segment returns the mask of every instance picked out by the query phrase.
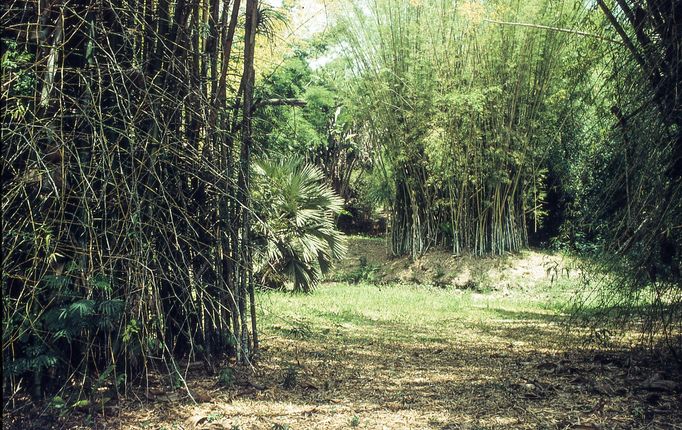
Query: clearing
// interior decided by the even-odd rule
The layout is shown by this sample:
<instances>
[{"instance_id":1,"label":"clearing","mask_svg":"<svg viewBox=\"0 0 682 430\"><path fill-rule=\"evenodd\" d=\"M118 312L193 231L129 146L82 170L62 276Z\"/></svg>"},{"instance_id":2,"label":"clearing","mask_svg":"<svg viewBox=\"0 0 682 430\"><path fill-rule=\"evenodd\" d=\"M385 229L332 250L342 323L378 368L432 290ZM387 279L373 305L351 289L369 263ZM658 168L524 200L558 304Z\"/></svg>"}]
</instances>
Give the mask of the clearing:
<instances>
[{"instance_id":1,"label":"clearing","mask_svg":"<svg viewBox=\"0 0 682 430\"><path fill-rule=\"evenodd\" d=\"M328 281L310 296L267 291L259 295L262 352L256 368L239 368L235 375L223 372L224 387L219 382L220 368L212 375L199 363L189 363L187 383L198 404L192 403L183 388L170 389L167 381L152 378L147 401L134 400L133 396L90 423L101 428L162 429L500 429L511 428L544 429L681 428L682 418L679 375L656 370L664 366L647 355L624 351L633 338L596 336L590 329L565 331L562 310L567 298L567 288L577 271L563 257L529 251L506 258L475 260L434 253L419 261L383 258L381 241L374 239L353 239L349 257L330 278L358 281L354 283ZM603 342L596 349L595 338Z\"/></svg>"}]
</instances>

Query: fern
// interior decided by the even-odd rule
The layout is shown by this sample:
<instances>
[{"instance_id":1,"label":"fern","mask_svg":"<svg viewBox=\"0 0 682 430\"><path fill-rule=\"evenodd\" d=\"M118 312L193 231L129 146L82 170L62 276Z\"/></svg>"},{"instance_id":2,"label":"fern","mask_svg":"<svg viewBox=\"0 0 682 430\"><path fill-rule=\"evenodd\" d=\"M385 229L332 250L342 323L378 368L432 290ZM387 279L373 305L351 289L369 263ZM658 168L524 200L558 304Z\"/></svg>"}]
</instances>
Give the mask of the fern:
<instances>
[{"instance_id":1,"label":"fern","mask_svg":"<svg viewBox=\"0 0 682 430\"><path fill-rule=\"evenodd\" d=\"M105 293L112 293L112 283L110 278L103 275L95 275L90 280L90 284L93 289L97 291L101 291Z\"/></svg>"},{"instance_id":2,"label":"fern","mask_svg":"<svg viewBox=\"0 0 682 430\"><path fill-rule=\"evenodd\" d=\"M91 300L80 300L71 304L63 313L61 318L67 318L76 314L81 318L82 318L95 314L95 301Z\"/></svg>"},{"instance_id":3,"label":"fern","mask_svg":"<svg viewBox=\"0 0 682 430\"><path fill-rule=\"evenodd\" d=\"M69 277L60 275L59 276L55 275L47 275L42 279L46 287L50 289L59 290L67 286L69 282Z\"/></svg>"}]
</instances>

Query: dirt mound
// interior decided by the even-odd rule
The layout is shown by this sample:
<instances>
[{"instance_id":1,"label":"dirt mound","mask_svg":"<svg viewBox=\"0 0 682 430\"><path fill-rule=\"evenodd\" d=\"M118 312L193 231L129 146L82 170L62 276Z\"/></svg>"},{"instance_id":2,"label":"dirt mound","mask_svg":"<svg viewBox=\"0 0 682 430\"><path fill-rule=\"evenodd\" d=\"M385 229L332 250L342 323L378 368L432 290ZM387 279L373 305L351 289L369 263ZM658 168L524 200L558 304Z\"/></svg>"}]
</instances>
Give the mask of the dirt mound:
<instances>
[{"instance_id":1,"label":"dirt mound","mask_svg":"<svg viewBox=\"0 0 682 430\"><path fill-rule=\"evenodd\" d=\"M475 257L468 255L454 255L448 251L440 249L433 250L416 259L412 259L406 256L396 257L390 255L384 239L354 236L349 238L349 251L345 259L338 264L329 278L336 281L365 282L381 284L392 283L412 283L481 291L513 289L522 289L553 282L562 278L578 276L579 273L574 260L561 254L535 250L525 250L517 253L491 257Z\"/></svg>"}]
</instances>

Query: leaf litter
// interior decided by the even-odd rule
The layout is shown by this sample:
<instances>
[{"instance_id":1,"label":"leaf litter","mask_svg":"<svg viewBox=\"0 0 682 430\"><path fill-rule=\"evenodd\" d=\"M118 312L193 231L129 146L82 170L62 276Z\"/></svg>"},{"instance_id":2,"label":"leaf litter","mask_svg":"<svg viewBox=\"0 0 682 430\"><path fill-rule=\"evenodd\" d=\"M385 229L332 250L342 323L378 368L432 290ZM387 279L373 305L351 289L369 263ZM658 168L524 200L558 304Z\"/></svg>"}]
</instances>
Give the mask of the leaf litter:
<instances>
[{"instance_id":1,"label":"leaf litter","mask_svg":"<svg viewBox=\"0 0 682 430\"><path fill-rule=\"evenodd\" d=\"M419 319L411 315L384 317L397 310L386 310L400 287L386 288L330 283L314 294L327 294L334 305L347 299L349 291L379 297L361 312L353 313L316 303L314 321L298 315L315 295L264 298L289 302L291 313L266 322L261 329L262 350L254 367L240 367L232 363L186 363L186 382L194 402L185 390L170 388L160 375L150 375L151 388L141 388L118 400L116 405L103 410L77 411L51 421L3 416L7 428L207 429L484 429L682 429L682 376L669 358L643 350L633 350L625 338L608 346L591 347L589 329L566 332L556 312L541 310L487 309L480 306L501 293L494 291L473 296L468 311ZM228 387L219 383L219 369L233 368L234 380ZM424 303L459 294L455 291L425 298ZM435 294L433 289L412 290L416 297Z\"/></svg>"}]
</instances>

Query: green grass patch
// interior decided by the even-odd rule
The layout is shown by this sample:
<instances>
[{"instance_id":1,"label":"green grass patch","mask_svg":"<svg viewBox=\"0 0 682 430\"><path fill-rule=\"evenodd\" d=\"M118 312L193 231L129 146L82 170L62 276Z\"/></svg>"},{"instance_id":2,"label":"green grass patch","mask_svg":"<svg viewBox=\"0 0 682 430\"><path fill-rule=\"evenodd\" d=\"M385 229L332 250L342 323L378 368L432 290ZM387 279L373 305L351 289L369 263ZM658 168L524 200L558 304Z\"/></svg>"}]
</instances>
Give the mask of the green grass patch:
<instances>
[{"instance_id":1,"label":"green grass patch","mask_svg":"<svg viewBox=\"0 0 682 430\"><path fill-rule=\"evenodd\" d=\"M533 320L542 323L555 320L559 317L565 296L560 289L567 286L547 285L540 295L521 292L505 295L494 292L480 294L470 291L405 284L379 286L366 283L329 283L323 285L311 294L295 294L271 291L260 292L258 299L260 312L259 321L264 331L294 339L311 339L350 333L369 338L389 335L396 340L418 339L427 340L436 334L463 326L494 325L494 321L526 321Z\"/></svg>"}]
</instances>

